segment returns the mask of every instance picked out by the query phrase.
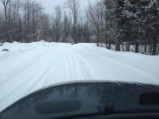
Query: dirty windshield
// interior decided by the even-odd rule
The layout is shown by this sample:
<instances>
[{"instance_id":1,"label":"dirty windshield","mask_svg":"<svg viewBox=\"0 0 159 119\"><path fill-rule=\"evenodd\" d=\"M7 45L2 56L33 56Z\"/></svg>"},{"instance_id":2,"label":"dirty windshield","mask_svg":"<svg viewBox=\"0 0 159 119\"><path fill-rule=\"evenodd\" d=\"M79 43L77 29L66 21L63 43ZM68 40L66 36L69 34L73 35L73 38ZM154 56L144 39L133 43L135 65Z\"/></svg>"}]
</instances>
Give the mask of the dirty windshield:
<instances>
[{"instance_id":1,"label":"dirty windshield","mask_svg":"<svg viewBox=\"0 0 159 119\"><path fill-rule=\"evenodd\" d=\"M159 85L159 0L0 0L0 112L22 98L40 89L61 83L94 81L111 82L116 82L120 87L120 82L125 82L142 84Z\"/></svg>"}]
</instances>

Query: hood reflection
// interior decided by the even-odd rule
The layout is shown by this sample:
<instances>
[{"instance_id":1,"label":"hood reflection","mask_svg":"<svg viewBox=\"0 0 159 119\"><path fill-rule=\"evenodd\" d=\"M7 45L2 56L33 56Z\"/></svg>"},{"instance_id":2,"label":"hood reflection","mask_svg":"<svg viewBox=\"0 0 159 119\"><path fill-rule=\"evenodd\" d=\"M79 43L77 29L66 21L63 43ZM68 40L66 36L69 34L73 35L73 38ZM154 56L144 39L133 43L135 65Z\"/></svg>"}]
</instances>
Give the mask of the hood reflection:
<instances>
[{"instance_id":1,"label":"hood reflection","mask_svg":"<svg viewBox=\"0 0 159 119\"><path fill-rule=\"evenodd\" d=\"M62 117L71 116L88 114L105 113L111 113L123 111L140 110L147 109L139 103L139 96L145 92L155 91L159 91L159 87L155 86L148 86L133 84L121 83L121 85L116 84L118 83L106 82L94 82L92 83L74 83L62 85L57 86L49 88L36 92L17 102L10 107L3 111L0 115L0 119L9 119L14 117L14 119L28 119L51 118ZM155 108L159 110L159 107L155 107Z\"/></svg>"}]
</instances>

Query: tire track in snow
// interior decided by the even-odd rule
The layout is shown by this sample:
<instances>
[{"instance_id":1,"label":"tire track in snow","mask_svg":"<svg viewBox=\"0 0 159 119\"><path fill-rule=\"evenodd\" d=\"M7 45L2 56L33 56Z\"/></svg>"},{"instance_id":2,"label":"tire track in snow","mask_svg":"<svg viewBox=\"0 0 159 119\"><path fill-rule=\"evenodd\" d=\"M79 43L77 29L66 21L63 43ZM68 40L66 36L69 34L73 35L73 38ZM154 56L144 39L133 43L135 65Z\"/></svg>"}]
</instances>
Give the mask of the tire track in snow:
<instances>
[{"instance_id":1,"label":"tire track in snow","mask_svg":"<svg viewBox=\"0 0 159 119\"><path fill-rule=\"evenodd\" d=\"M39 57L40 59L41 54L36 55L38 56L33 55L33 56L28 58L23 61L23 62L27 62L25 63L20 63L20 64L16 66L16 69L15 71L14 69L15 67L14 67L11 69L10 69L12 72L5 76L14 76L14 74L16 74L18 72L24 71L23 72L27 70L31 67L33 66L29 64L34 64L37 60L38 62ZM4 79L0 81L0 87L6 83L10 82L9 81L15 80L17 79L12 77L11 79L7 80L6 79L10 78L8 77L7 77L5 78ZM17 70L17 66L19 69ZM9 72L8 70L7 72Z\"/></svg>"},{"instance_id":2,"label":"tire track in snow","mask_svg":"<svg viewBox=\"0 0 159 119\"><path fill-rule=\"evenodd\" d=\"M50 70L56 63L53 62L58 59L59 52L57 52L54 58L50 61L49 62L48 64L44 66L44 69L42 68L40 68L44 70L39 70L42 72L39 76L38 74L36 78L33 79L37 79L31 84L33 85L29 86L28 90L29 88L29 90L26 91L26 93L27 95L29 91L29 93L35 90L40 88L45 87L45 83L47 80L47 79L43 77L48 76L48 74ZM35 89L31 88L34 86L37 88ZM38 87L39 83L41 85L42 86Z\"/></svg>"},{"instance_id":3,"label":"tire track in snow","mask_svg":"<svg viewBox=\"0 0 159 119\"><path fill-rule=\"evenodd\" d=\"M94 52L91 50L87 50L87 52L89 52L93 54L94 54L99 57L103 57L105 59L113 62L118 65L120 65L120 67L123 67L127 69L125 70L130 70L133 72L130 74L132 78L133 76L134 78L139 76L137 75L133 75L135 74L139 74L141 76L142 73L142 77L145 77L141 79L145 79L143 80L148 79L152 81L154 80L155 82L157 79L157 78L153 76L153 75L148 72L143 71L138 68L134 67L134 66L119 62L119 61L112 58L106 57L108 56L101 55L96 52ZM92 49L91 47L90 49Z\"/></svg>"},{"instance_id":4,"label":"tire track in snow","mask_svg":"<svg viewBox=\"0 0 159 119\"><path fill-rule=\"evenodd\" d=\"M40 64L41 62L43 62L43 59L41 59L36 61L35 59L32 59L34 61L28 67L27 66L25 70L21 70L21 72L20 73L18 72L18 74L15 77L12 77L12 80L9 80L8 83L13 83L14 84L13 80L16 80L17 81L17 79L21 81L23 79L23 76L26 76L26 72L25 71L27 71L27 72L31 70L34 68L34 69L37 69L37 66L39 66L38 64ZM6 86L8 84L1 86L2 89L5 89ZM34 72L34 74L38 74L40 70L37 70L36 72ZM32 78L32 77L27 77L27 79L29 79L29 80L26 81L30 81L30 78ZM46 64L43 66L44 67L46 66ZM45 55L42 56L45 57ZM28 74L27 76L29 76ZM33 74L30 74L33 75ZM21 73L21 72L23 72ZM25 74L23 75L23 74ZM21 77L19 78L19 77ZM39 57L38 57L39 58ZM51 60L50 60L51 61ZM38 67L39 68L39 67ZM26 77L25 78L26 78ZM11 81L12 81L12 82Z\"/></svg>"},{"instance_id":5,"label":"tire track in snow","mask_svg":"<svg viewBox=\"0 0 159 119\"><path fill-rule=\"evenodd\" d=\"M69 76L67 77L71 78L68 80L77 80L78 77L79 79L79 75L78 71L79 73L79 68L78 63L76 59L72 53L72 50L69 54L68 58L69 60L68 61L69 63L68 68L69 66L69 71L72 71L70 72L69 72Z\"/></svg>"},{"instance_id":6,"label":"tire track in snow","mask_svg":"<svg viewBox=\"0 0 159 119\"><path fill-rule=\"evenodd\" d=\"M77 63L80 70L80 74L84 75L83 76L83 78L81 78L87 80L88 79L89 80L97 77L95 73L88 64L80 55L81 54L78 54L75 48L72 52L72 54L74 58Z\"/></svg>"},{"instance_id":7,"label":"tire track in snow","mask_svg":"<svg viewBox=\"0 0 159 119\"><path fill-rule=\"evenodd\" d=\"M67 80L66 79L66 70L65 72L66 68L66 61L69 59L66 58L67 50L65 52L65 50L60 48L59 51L60 49L59 57L56 62L57 65L55 65L57 66L52 69L53 74L51 74L55 76L54 77L53 76L54 80L51 80L49 84L53 84Z\"/></svg>"},{"instance_id":8,"label":"tire track in snow","mask_svg":"<svg viewBox=\"0 0 159 119\"><path fill-rule=\"evenodd\" d=\"M140 68L138 67L134 67L134 66L124 62L116 60L114 58L103 55L106 53L104 51L104 54L101 54L101 51L100 53L101 55L99 56L102 56L106 58L110 58L108 59L112 60L117 63L121 65L125 65L123 66L130 68L135 71L137 71L143 74L143 75L147 75L145 76L152 78L150 77L156 78L153 76L154 75L149 72L144 71ZM95 50L91 47L87 47L90 49L92 49L88 51L92 51L90 52L94 53L97 55L100 55L98 53L94 51L94 52L92 50ZM109 53L109 55L110 55L110 54Z\"/></svg>"},{"instance_id":9,"label":"tire track in snow","mask_svg":"<svg viewBox=\"0 0 159 119\"><path fill-rule=\"evenodd\" d=\"M32 92L26 92L30 90L26 90L28 89L27 85L29 85L30 87L28 88L31 89L31 88L36 86L40 76L42 76L42 74L38 77L37 77L35 81L34 77L35 76L39 73L40 70L41 72L41 67L37 72L35 72L30 76L29 77L29 78L34 79L34 80L33 84L32 81L28 80L28 78L17 86L17 87L12 90L10 91L12 92L9 92L5 95L2 96L4 97L0 99L0 102L3 103L7 102L6 98L7 99L9 100L9 97L13 97L12 98L16 97L16 94L18 94L17 98L18 97L23 97L27 94ZM56 59L58 53L56 53L56 56L50 60L49 61L47 64L49 66L51 62L55 59ZM42 67L43 70L42 71L43 72L47 71L51 66L47 68L46 67L48 66L44 65L46 66ZM21 91L21 95L23 96L19 96L19 95ZM30 86L30 83L33 85ZM43 74L44 76L44 73ZM19 89L21 90L18 90Z\"/></svg>"},{"instance_id":10,"label":"tire track in snow","mask_svg":"<svg viewBox=\"0 0 159 119\"><path fill-rule=\"evenodd\" d=\"M70 51L69 53L70 49L69 51L70 48L66 48L68 49L61 49L60 52L60 57L58 59L57 63L59 64L57 68L56 67L54 74L55 72L55 76L54 77L55 79L54 83L58 83L71 80L72 78L74 81L75 77L75 71L76 73L75 68L74 64L75 65L74 59L73 61Z\"/></svg>"},{"instance_id":11,"label":"tire track in snow","mask_svg":"<svg viewBox=\"0 0 159 119\"><path fill-rule=\"evenodd\" d=\"M49 67L47 67L46 71L42 73L44 74L39 78L40 82L37 83L39 84L36 84L37 87L31 90L33 91L37 89L39 87L40 88L45 87L49 85L51 85L50 80L51 79L52 81L53 76L55 76L56 73L59 67L60 67L60 63L58 62L60 54L59 51L58 51L55 58L54 58L53 62L50 63ZM51 76L52 78L50 78Z\"/></svg>"},{"instance_id":12,"label":"tire track in snow","mask_svg":"<svg viewBox=\"0 0 159 119\"><path fill-rule=\"evenodd\" d=\"M75 71L76 73L75 67L75 63L74 59L71 54L71 50L68 50L66 54L65 52L65 57L63 57L67 60L64 60L63 65L62 64L64 73L65 80L66 82L70 80L75 80Z\"/></svg>"},{"instance_id":13,"label":"tire track in snow","mask_svg":"<svg viewBox=\"0 0 159 119\"><path fill-rule=\"evenodd\" d=\"M85 80L83 79L87 80L85 79L90 78L90 76L86 68L83 63L80 59L75 52L72 52L72 58L73 56L75 63L76 61L76 68L78 68L78 72L77 77L81 77L80 81L81 80Z\"/></svg>"}]
</instances>

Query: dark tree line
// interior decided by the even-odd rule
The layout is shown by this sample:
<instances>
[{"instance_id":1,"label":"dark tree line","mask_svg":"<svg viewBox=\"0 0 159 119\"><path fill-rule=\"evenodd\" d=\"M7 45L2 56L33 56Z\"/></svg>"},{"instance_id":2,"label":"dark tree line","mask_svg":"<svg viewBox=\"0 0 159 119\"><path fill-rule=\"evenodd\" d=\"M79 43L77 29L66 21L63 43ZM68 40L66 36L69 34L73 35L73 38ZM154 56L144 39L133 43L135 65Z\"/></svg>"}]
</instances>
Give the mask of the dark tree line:
<instances>
[{"instance_id":1,"label":"dark tree line","mask_svg":"<svg viewBox=\"0 0 159 119\"><path fill-rule=\"evenodd\" d=\"M42 40L48 41L61 42L68 42L68 38L73 38L76 43L81 42L90 42L90 32L87 24L83 22L80 22L79 13L80 15L80 5L78 1L79 0L68 0L65 6L67 8L64 8L61 6L57 6L54 11L56 12L50 16L48 15L43 7L41 3L39 3L34 0L0 0L1 9L0 14L0 42L11 42L15 41L20 42L30 42ZM64 11L67 9L68 13Z\"/></svg>"},{"instance_id":2,"label":"dark tree line","mask_svg":"<svg viewBox=\"0 0 159 119\"><path fill-rule=\"evenodd\" d=\"M157 0L102 0L94 4L90 4L87 11L87 17L90 22L90 26L94 26L92 28L90 27L94 32L95 35L96 33L97 42L97 46L99 46L99 43L105 43L107 48L109 49L111 48L111 44L115 44L116 51L120 51L121 45L124 44L127 46L126 49L128 52L130 49L130 45L135 45L135 53L139 52L139 46L141 45L145 45L145 51L147 47L147 45L150 45L150 51L152 55L156 54L157 45L159 38L159 1Z\"/></svg>"},{"instance_id":3,"label":"dark tree line","mask_svg":"<svg viewBox=\"0 0 159 119\"><path fill-rule=\"evenodd\" d=\"M44 9L42 5L34 0L0 0L1 9L0 14L0 42L11 42L15 41L22 42L29 42L42 40L58 42L70 42L70 38L74 39L74 43L85 42L96 42L99 47L100 43L105 44L106 48L111 49L112 44L116 46L115 48L116 52L121 50L121 45L126 45L126 50L129 51L130 49L130 45L135 45L135 53L139 52L139 45L145 45L145 51L147 50L147 46L150 45L150 54L155 55L157 51L157 45L159 38L159 0L98 0L94 3L89 3L89 4L85 11L85 16L81 16L81 9L80 5L79 0L67 0L64 6L57 6L51 16L44 12Z\"/></svg>"},{"instance_id":4,"label":"dark tree line","mask_svg":"<svg viewBox=\"0 0 159 119\"><path fill-rule=\"evenodd\" d=\"M44 14L42 5L39 3L35 2L31 0L1 0L1 5L3 10L1 12L2 16L0 19L1 23L0 24L0 40L3 42L11 42L15 41L22 42L26 42L37 41L40 34L40 31L44 29L48 26L49 26L48 21L48 15L46 14Z\"/></svg>"},{"instance_id":5,"label":"dark tree line","mask_svg":"<svg viewBox=\"0 0 159 119\"><path fill-rule=\"evenodd\" d=\"M117 51L121 50L120 49L120 45L124 42L126 42L128 46L127 48L128 52L130 48L130 44L134 44L135 46L135 52L137 53L139 50L139 45L149 45L151 46L150 51L152 55L155 55L156 53L157 44L159 39L159 1L157 0L116 0L118 1L105 0L107 18L107 23L108 29L106 30L108 39L115 40L116 48ZM112 35L108 35L111 31ZM146 46L145 49L146 51Z\"/></svg>"}]
</instances>

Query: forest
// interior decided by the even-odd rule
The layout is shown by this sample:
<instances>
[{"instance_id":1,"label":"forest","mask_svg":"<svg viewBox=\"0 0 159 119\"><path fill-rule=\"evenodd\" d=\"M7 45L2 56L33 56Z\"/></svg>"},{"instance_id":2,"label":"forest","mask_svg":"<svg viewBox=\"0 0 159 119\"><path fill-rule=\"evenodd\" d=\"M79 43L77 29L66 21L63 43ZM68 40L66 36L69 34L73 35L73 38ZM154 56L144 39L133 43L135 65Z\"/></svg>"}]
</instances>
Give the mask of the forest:
<instances>
[{"instance_id":1,"label":"forest","mask_svg":"<svg viewBox=\"0 0 159 119\"><path fill-rule=\"evenodd\" d=\"M103 46L109 49L112 49L112 45L115 46L114 50L119 51L123 50L122 46L124 46L126 51L130 51L133 44L135 53L140 52L140 46L143 46L144 52L142 53L153 55L159 54L159 1L157 0L98 0L94 3L90 3L84 11L84 15L83 16L79 0L67 0L63 6L57 6L54 11L51 15L45 12L43 5L35 0L0 0L0 43L9 42L20 42L27 43L34 42L42 40L49 42L72 42L72 38L74 43L95 43L99 46ZM67 10L64 9L67 8Z\"/></svg>"}]
</instances>

